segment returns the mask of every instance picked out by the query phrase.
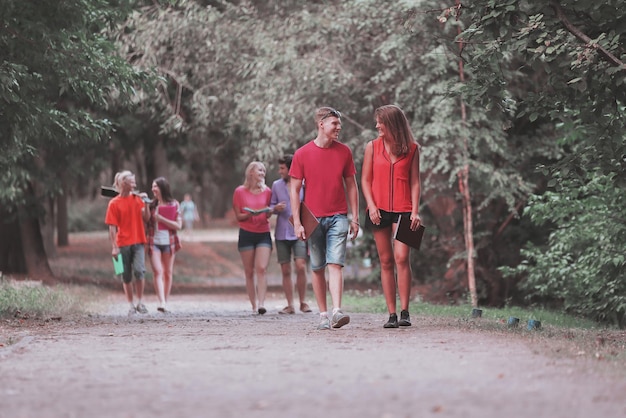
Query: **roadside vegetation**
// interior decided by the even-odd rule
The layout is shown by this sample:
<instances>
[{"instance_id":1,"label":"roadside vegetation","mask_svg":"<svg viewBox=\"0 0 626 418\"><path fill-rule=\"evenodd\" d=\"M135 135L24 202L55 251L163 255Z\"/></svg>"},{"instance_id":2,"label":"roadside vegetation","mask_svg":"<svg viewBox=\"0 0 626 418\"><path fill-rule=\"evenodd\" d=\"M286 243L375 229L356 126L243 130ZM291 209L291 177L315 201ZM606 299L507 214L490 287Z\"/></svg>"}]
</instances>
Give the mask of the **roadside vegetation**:
<instances>
[{"instance_id":1,"label":"roadside vegetation","mask_svg":"<svg viewBox=\"0 0 626 418\"><path fill-rule=\"evenodd\" d=\"M24 281L2 280L0 284L0 318L9 318L28 319L32 318L43 319L61 319L64 315L85 313L95 304L102 292L98 289L91 287L65 285L47 286L43 285L38 281Z\"/></svg>"}]
</instances>

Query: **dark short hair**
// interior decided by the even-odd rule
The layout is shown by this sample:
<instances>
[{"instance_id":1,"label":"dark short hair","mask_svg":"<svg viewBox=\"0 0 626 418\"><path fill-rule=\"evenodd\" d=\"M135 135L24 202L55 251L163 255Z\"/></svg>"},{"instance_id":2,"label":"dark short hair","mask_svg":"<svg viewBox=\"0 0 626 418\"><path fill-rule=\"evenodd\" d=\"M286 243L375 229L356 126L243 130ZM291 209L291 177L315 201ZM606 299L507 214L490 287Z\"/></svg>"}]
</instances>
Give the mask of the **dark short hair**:
<instances>
[{"instance_id":1,"label":"dark short hair","mask_svg":"<svg viewBox=\"0 0 626 418\"><path fill-rule=\"evenodd\" d=\"M289 170L292 162L293 156L292 154L286 154L284 155L278 159L278 163L281 164L285 164Z\"/></svg>"}]
</instances>

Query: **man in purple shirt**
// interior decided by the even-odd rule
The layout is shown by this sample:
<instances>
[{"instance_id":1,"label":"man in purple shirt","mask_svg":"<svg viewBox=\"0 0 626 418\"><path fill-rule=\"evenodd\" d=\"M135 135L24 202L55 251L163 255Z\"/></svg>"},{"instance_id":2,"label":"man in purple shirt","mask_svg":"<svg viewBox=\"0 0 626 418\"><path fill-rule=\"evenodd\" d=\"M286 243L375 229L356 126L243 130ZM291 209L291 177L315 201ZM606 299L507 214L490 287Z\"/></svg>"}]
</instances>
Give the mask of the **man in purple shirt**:
<instances>
[{"instance_id":1,"label":"man in purple shirt","mask_svg":"<svg viewBox=\"0 0 626 418\"><path fill-rule=\"evenodd\" d=\"M287 306L280 311L281 314L295 314L295 309L293 303L293 293L294 287L291 276L291 265L292 253L295 264L296 274L296 287L299 297L301 311L307 313L313 311L305 301L307 282L306 271L308 255L306 243L295 236L293 226L289 221L291 214L289 187L290 178L289 173L293 155L287 154L278 160L280 178L272 183L272 192L270 206L277 215L275 231L275 240L278 262L281 267L283 287L287 301ZM301 190L300 200L304 195Z\"/></svg>"}]
</instances>

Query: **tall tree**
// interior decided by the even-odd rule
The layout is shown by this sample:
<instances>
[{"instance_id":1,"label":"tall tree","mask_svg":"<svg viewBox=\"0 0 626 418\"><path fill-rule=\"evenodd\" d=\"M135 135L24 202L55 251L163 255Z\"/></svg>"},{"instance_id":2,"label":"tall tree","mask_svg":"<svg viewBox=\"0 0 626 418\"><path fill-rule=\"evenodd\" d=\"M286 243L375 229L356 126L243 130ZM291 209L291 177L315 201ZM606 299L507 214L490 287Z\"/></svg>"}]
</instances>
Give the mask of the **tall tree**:
<instances>
[{"instance_id":1,"label":"tall tree","mask_svg":"<svg viewBox=\"0 0 626 418\"><path fill-rule=\"evenodd\" d=\"M552 160L543 161L539 166L548 189L539 189L527 208L532 220L546 230L542 240L534 240L523 253L525 261L516 268L506 270L510 275L523 278L530 300L560 304L571 311L626 326L626 258L623 252L623 243L626 236L626 214L622 202L626 185L626 139L623 120L626 107L626 50L624 45L626 14L621 1L613 0L598 2L586 0L508 1L473 1L468 11L472 24L461 36L467 43L463 56L475 70L475 76L467 91L479 103L510 108L512 127L532 126L554 139L559 151ZM535 83L529 86L527 80Z\"/></svg>"},{"instance_id":2,"label":"tall tree","mask_svg":"<svg viewBox=\"0 0 626 418\"><path fill-rule=\"evenodd\" d=\"M0 99L3 103L0 115L0 143L4 151L0 156L0 242L0 270L9 273L23 273L46 280L52 278L41 234L41 222L45 219L44 202L62 191L62 167L71 167L71 161L82 156L92 143L106 141L111 128L110 120L97 117L97 111L106 109L112 96L122 104L133 95L135 84L146 78L116 55L112 43L106 38L106 32L128 13L131 2L95 0L62 0L52 3L27 0L8 0L0 3L0 48L3 60L0 64Z\"/></svg>"}]
</instances>

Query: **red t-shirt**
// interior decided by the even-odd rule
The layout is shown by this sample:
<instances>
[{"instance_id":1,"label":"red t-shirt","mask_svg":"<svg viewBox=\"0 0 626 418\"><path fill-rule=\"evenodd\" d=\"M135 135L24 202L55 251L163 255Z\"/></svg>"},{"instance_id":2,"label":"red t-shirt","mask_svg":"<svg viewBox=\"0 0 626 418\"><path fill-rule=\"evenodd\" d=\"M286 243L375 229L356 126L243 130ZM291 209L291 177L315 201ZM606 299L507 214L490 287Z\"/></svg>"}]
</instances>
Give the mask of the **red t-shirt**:
<instances>
[{"instance_id":1,"label":"red t-shirt","mask_svg":"<svg viewBox=\"0 0 626 418\"><path fill-rule=\"evenodd\" d=\"M383 140L379 138L372 142L373 148L372 171L372 183L371 187L373 199L379 209L389 212L410 212L412 208L410 176L410 172L417 148L416 142L411 144L407 155L398 158L395 163L392 163L385 149Z\"/></svg>"},{"instance_id":2,"label":"red t-shirt","mask_svg":"<svg viewBox=\"0 0 626 418\"><path fill-rule=\"evenodd\" d=\"M338 214L347 214L348 209L344 184L344 178L356 175L356 170L350 148L339 142L335 141L327 148L318 147L313 140L295 151L289 173L291 177L305 181L306 187L304 199L307 206L315 216L320 217L332 216Z\"/></svg>"},{"instance_id":3,"label":"red t-shirt","mask_svg":"<svg viewBox=\"0 0 626 418\"><path fill-rule=\"evenodd\" d=\"M260 209L269 206L271 197L271 189L267 187L259 194L254 194L241 185L236 188L233 197L233 206L238 206L242 214L247 212L242 208L247 207L253 209ZM257 215L252 216L244 221L239 221L238 223L240 228L246 231L258 233L270 232L270 224L266 213L262 213Z\"/></svg>"},{"instance_id":4,"label":"red t-shirt","mask_svg":"<svg viewBox=\"0 0 626 418\"><path fill-rule=\"evenodd\" d=\"M140 197L132 194L124 197L118 195L110 201L108 207L105 218L105 224L116 226L118 230L116 241L117 247L123 247L136 244L146 244L146 239L142 210L145 205Z\"/></svg>"}]
</instances>

